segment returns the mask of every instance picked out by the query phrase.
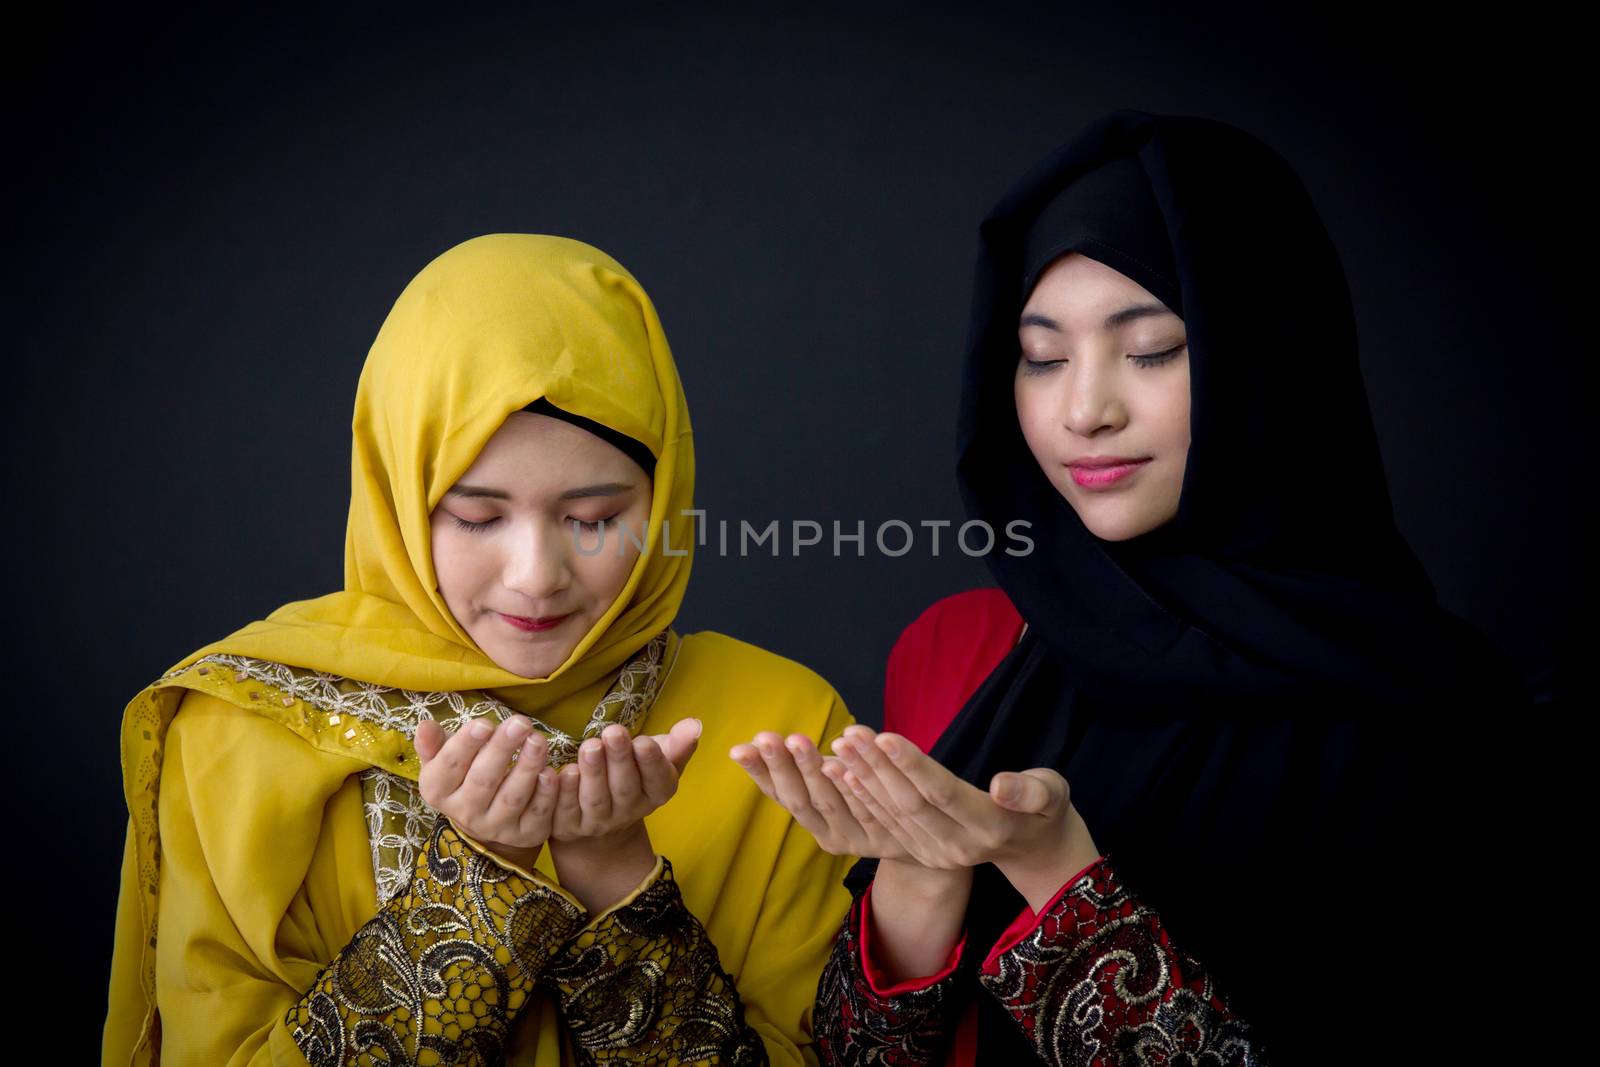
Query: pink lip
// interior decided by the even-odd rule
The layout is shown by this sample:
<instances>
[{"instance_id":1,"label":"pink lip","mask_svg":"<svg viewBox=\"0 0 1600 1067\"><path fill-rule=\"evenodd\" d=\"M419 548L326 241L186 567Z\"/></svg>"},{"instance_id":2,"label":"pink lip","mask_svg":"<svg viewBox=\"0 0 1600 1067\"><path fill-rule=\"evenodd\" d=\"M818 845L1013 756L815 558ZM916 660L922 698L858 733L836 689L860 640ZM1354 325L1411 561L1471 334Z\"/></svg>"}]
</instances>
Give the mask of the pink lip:
<instances>
[{"instance_id":1,"label":"pink lip","mask_svg":"<svg viewBox=\"0 0 1600 1067\"><path fill-rule=\"evenodd\" d=\"M1074 481L1080 487L1094 489L1109 487L1119 482L1148 463L1148 459L1133 460L1120 457L1090 457L1067 464Z\"/></svg>"},{"instance_id":2,"label":"pink lip","mask_svg":"<svg viewBox=\"0 0 1600 1067\"><path fill-rule=\"evenodd\" d=\"M516 628L525 632L540 632L550 630L564 622L571 614L538 618L530 618L510 615L503 613L495 612L505 621Z\"/></svg>"}]
</instances>

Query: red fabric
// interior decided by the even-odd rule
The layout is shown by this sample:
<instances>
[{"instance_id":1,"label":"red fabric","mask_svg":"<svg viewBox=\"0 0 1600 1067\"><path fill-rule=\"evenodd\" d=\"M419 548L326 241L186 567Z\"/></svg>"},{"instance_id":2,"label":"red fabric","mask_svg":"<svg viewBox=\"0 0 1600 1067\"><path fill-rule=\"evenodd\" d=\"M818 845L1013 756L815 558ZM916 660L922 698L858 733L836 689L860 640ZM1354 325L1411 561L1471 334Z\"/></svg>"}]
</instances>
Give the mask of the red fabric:
<instances>
[{"instance_id":1,"label":"red fabric","mask_svg":"<svg viewBox=\"0 0 1600 1067\"><path fill-rule=\"evenodd\" d=\"M887 666L884 702L884 731L903 735L927 753L979 685L1012 649L1021 635L1024 621L1004 593L997 589L977 589L949 596L934 603L904 630L891 652ZM944 1067L976 1067L976 1008L969 1005L960 1022ZM868 934L864 917L861 931L862 963L870 979ZM943 975L900 984L906 988L921 988ZM952 968L959 962L960 945L950 959Z\"/></svg>"},{"instance_id":2,"label":"red fabric","mask_svg":"<svg viewBox=\"0 0 1600 1067\"><path fill-rule=\"evenodd\" d=\"M887 665L884 701L884 729L907 737L927 753L967 700L1018 641L1024 622L1003 592L997 589L977 589L949 596L934 603L904 630L891 652Z\"/></svg>"}]
</instances>

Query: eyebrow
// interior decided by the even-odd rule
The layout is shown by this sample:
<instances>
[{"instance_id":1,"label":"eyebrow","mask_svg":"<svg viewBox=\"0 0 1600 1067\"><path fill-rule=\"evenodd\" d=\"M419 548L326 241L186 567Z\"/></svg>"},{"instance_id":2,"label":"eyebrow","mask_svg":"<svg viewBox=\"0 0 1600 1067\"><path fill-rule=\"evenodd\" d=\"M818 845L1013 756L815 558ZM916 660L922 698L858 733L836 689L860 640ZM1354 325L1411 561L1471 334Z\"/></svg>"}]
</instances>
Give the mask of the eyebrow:
<instances>
[{"instance_id":1,"label":"eyebrow","mask_svg":"<svg viewBox=\"0 0 1600 1067\"><path fill-rule=\"evenodd\" d=\"M1138 319L1175 314L1164 305L1157 303L1133 305L1123 308L1107 316L1102 325L1102 329L1115 329ZM1019 327L1038 326L1058 332L1063 332L1060 323L1042 314L1030 312L1023 315L1020 320Z\"/></svg>"},{"instance_id":2,"label":"eyebrow","mask_svg":"<svg viewBox=\"0 0 1600 1067\"><path fill-rule=\"evenodd\" d=\"M632 483L610 482L578 487L564 491L556 499L563 500L613 496L633 489ZM509 501L512 497L509 493L498 489L459 483L447 490L446 495L464 498L486 498Z\"/></svg>"}]
</instances>

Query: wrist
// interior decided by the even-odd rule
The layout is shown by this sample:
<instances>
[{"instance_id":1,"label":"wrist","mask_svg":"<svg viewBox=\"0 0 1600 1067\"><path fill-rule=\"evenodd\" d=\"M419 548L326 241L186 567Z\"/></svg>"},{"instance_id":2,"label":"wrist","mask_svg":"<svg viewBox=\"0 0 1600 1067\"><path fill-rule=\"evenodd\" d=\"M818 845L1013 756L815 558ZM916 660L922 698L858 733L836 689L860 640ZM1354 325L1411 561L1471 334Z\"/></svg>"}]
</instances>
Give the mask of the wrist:
<instances>
[{"instance_id":1,"label":"wrist","mask_svg":"<svg viewBox=\"0 0 1600 1067\"><path fill-rule=\"evenodd\" d=\"M541 851L543 847L542 843L529 848L506 845L489 839L476 837L450 819L450 824L455 833L476 850L486 855L500 865L515 868L516 872L526 875L532 873Z\"/></svg>"},{"instance_id":2,"label":"wrist","mask_svg":"<svg viewBox=\"0 0 1600 1067\"><path fill-rule=\"evenodd\" d=\"M995 861L995 866L1024 898L1035 913L1040 912L1068 882L1096 861L1100 854L1085 824L1075 809L1070 806L1062 822L1060 835L1016 854Z\"/></svg>"},{"instance_id":3,"label":"wrist","mask_svg":"<svg viewBox=\"0 0 1600 1067\"><path fill-rule=\"evenodd\" d=\"M606 834L549 842L552 861L556 869L558 883L576 896L592 915L602 912L635 890L655 867L656 857L647 831L641 821L622 829Z\"/></svg>"},{"instance_id":4,"label":"wrist","mask_svg":"<svg viewBox=\"0 0 1600 1067\"><path fill-rule=\"evenodd\" d=\"M953 897L965 897L969 895L973 877L973 868L961 867L946 869L924 867L912 859L880 859L874 881L880 885L879 899L885 889L892 891L896 898L909 900L917 903L949 901Z\"/></svg>"},{"instance_id":5,"label":"wrist","mask_svg":"<svg viewBox=\"0 0 1600 1067\"><path fill-rule=\"evenodd\" d=\"M869 931L867 955L874 971L868 978L881 995L880 982L892 987L900 982L930 978L945 969L962 937L973 878L973 868L929 869L909 861L881 860L871 887L870 905L865 912Z\"/></svg>"}]
</instances>

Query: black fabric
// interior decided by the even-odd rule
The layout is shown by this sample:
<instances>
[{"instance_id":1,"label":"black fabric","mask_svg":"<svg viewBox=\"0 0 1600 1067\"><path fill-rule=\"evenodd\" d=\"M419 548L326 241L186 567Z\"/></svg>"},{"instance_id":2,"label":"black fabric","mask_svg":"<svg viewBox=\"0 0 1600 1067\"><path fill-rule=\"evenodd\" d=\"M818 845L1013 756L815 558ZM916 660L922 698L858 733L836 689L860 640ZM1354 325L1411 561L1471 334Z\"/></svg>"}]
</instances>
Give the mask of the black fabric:
<instances>
[{"instance_id":1,"label":"black fabric","mask_svg":"<svg viewBox=\"0 0 1600 1067\"><path fill-rule=\"evenodd\" d=\"M1113 157L1065 187L1041 210L1025 237L1021 294L1029 294L1045 268L1063 254L1075 250L1096 259L1139 283L1176 314L1182 315L1181 293L1164 219L1138 161L1130 156Z\"/></svg>"},{"instance_id":2,"label":"black fabric","mask_svg":"<svg viewBox=\"0 0 1600 1067\"><path fill-rule=\"evenodd\" d=\"M1481 794L1487 723L1517 722L1528 702L1515 673L1474 629L1438 608L1430 582L1395 527L1358 361L1353 311L1338 255L1301 183L1283 159L1251 135L1212 120L1121 111L1096 121L1027 176L982 223L959 428L958 476L968 514L997 526L1027 518L1036 547L1028 556L989 555L990 571L1029 624L1024 638L974 694L932 751L940 761L982 788L996 772L1048 765L1062 771L1090 830L1133 892L1159 910L1176 942L1207 966L1279 1064L1420 1062L1487 1039L1497 1020L1463 1016L1462 1006L1493 988L1483 973L1500 948L1482 922L1495 853L1484 844L1514 840L1508 809ZM1020 313L1030 284L1063 247L1092 256L1108 247L1144 260L1143 276L1103 257L1183 315L1189 344L1192 437L1177 518L1146 535L1116 544L1096 539L1040 471L1019 430L1013 396ZM979 956L1025 903L991 866L979 870L967 927ZM1018 1028L990 998L980 997L979 1064L1034 1062ZM1154 217L1169 243L1164 264L1147 246ZM1504 771L1519 759L1508 745L1493 754ZM1178 292L1159 292L1168 263ZM860 864L850 882L861 886L874 865Z\"/></svg>"},{"instance_id":3,"label":"black fabric","mask_svg":"<svg viewBox=\"0 0 1600 1067\"><path fill-rule=\"evenodd\" d=\"M648 475L654 475L656 458L642 442L595 421L569 412L554 405L544 396L525 406L522 410L559 419L592 433L626 454Z\"/></svg>"}]
</instances>

